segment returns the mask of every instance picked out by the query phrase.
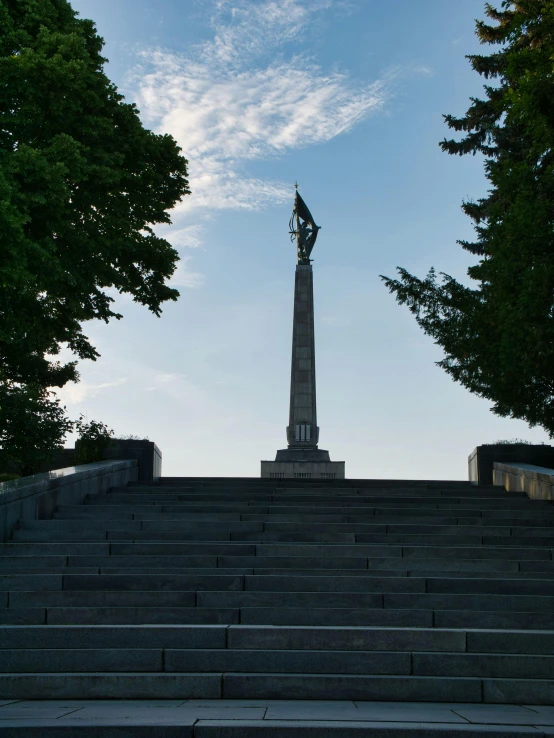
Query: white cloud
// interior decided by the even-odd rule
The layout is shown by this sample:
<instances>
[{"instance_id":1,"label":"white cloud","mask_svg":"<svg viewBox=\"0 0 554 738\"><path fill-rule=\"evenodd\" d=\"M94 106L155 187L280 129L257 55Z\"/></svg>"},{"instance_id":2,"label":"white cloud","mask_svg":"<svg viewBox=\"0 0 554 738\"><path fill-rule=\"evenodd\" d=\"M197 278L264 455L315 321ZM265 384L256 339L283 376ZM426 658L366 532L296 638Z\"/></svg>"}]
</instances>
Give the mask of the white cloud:
<instances>
[{"instance_id":1,"label":"white cloud","mask_svg":"<svg viewBox=\"0 0 554 738\"><path fill-rule=\"evenodd\" d=\"M214 209L252 209L290 199L290 185L248 176L246 167L249 160L280 156L295 149L327 141L348 130L365 117L381 108L389 97L393 72L371 83L355 84L345 72L324 72L321 67L302 54L287 54L287 44L294 40L296 49L300 49L316 13L333 6L331 0L224 0L216 2L212 25L215 33L211 40L195 47L187 55L161 49L146 49L142 54L144 65L135 75L139 108L149 125L172 134L180 144L190 163L191 194L175 210L180 214L202 206Z\"/></svg>"},{"instance_id":2,"label":"white cloud","mask_svg":"<svg viewBox=\"0 0 554 738\"><path fill-rule=\"evenodd\" d=\"M154 381L160 384L167 384L181 379L184 375L177 373L162 373L154 376Z\"/></svg>"},{"instance_id":3,"label":"white cloud","mask_svg":"<svg viewBox=\"0 0 554 738\"><path fill-rule=\"evenodd\" d=\"M178 250L185 248L197 248L203 245L202 234L202 227L197 224L178 229L172 229L166 233L165 230L157 229L157 235L166 239L172 246Z\"/></svg>"},{"instance_id":4,"label":"white cloud","mask_svg":"<svg viewBox=\"0 0 554 738\"><path fill-rule=\"evenodd\" d=\"M123 377L113 381L96 384L89 383L85 381L80 381L76 383L71 382L67 384L62 388L55 392L60 398L63 404L74 405L79 404L87 400L95 397L107 389L120 386L127 382L127 378Z\"/></svg>"}]
</instances>

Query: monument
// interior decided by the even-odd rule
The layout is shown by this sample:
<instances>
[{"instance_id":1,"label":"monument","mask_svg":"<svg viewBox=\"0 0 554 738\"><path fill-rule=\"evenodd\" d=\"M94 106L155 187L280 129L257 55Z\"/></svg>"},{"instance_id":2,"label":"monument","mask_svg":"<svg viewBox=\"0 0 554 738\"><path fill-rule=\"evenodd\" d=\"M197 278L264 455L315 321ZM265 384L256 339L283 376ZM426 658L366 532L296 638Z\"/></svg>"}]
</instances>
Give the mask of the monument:
<instances>
[{"instance_id":1,"label":"monument","mask_svg":"<svg viewBox=\"0 0 554 738\"><path fill-rule=\"evenodd\" d=\"M331 462L328 451L318 448L319 430L317 422L314 326L313 274L310 256L316 241L319 229L304 201L296 189L294 206L289 225L291 241L296 242L297 258L295 281L289 423L286 431L288 447L277 451L275 461L261 461L261 478L345 479L345 462Z\"/></svg>"}]
</instances>

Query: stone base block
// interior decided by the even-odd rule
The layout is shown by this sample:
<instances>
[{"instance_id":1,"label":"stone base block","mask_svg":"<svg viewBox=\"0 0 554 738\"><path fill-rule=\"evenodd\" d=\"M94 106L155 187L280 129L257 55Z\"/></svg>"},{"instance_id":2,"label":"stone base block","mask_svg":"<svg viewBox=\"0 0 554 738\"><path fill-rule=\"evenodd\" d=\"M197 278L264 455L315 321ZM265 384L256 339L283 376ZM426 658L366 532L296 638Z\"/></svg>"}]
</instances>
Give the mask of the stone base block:
<instances>
[{"instance_id":1,"label":"stone base block","mask_svg":"<svg viewBox=\"0 0 554 738\"><path fill-rule=\"evenodd\" d=\"M332 461L322 462L296 461L285 462L269 461L261 461L261 478L288 479L312 479L316 480L333 479L345 479L345 462L341 461L331 462Z\"/></svg>"}]
</instances>

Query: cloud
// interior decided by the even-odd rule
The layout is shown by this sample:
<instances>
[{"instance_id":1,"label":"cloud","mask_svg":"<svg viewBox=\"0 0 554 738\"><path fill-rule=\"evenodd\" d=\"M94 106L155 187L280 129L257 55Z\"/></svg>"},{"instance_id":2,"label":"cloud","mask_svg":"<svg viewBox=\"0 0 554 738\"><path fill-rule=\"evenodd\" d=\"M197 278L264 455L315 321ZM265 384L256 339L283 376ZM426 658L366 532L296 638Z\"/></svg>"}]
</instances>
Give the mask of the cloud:
<instances>
[{"instance_id":1,"label":"cloud","mask_svg":"<svg viewBox=\"0 0 554 738\"><path fill-rule=\"evenodd\" d=\"M165 230L159 229L156 231L158 236L165 238L172 246L178 250L185 248L197 248L203 246L202 229L199 223L182 228L169 230L166 234Z\"/></svg>"},{"instance_id":2,"label":"cloud","mask_svg":"<svg viewBox=\"0 0 554 738\"><path fill-rule=\"evenodd\" d=\"M290 184L253 177L247 171L249 161L281 156L295 149L323 143L347 131L367 116L381 109L390 96L394 71L370 83L356 83L344 72L327 72L302 52L316 14L333 7L331 0L221 0L212 5L213 39L192 48L187 55L161 49L146 49L141 53L142 65L134 74L135 93L142 115L153 128L170 133L176 138L190 162L189 169L192 193L176 209L177 214L200 208L221 209L257 209L268 204L284 202L290 198ZM294 53L289 51L294 41Z\"/></svg>"},{"instance_id":3,"label":"cloud","mask_svg":"<svg viewBox=\"0 0 554 738\"><path fill-rule=\"evenodd\" d=\"M119 386L127 382L127 378L123 377L113 381L96 384L88 383L85 381L80 381L77 383L69 383L55 393L60 397L62 402L71 405L79 404L87 400L95 397L106 389Z\"/></svg>"},{"instance_id":4,"label":"cloud","mask_svg":"<svg viewBox=\"0 0 554 738\"><path fill-rule=\"evenodd\" d=\"M170 287L198 288L202 286L204 282L204 276L202 273L198 272L189 271L187 264L193 258L189 256L181 256L174 273L167 283Z\"/></svg>"}]
</instances>

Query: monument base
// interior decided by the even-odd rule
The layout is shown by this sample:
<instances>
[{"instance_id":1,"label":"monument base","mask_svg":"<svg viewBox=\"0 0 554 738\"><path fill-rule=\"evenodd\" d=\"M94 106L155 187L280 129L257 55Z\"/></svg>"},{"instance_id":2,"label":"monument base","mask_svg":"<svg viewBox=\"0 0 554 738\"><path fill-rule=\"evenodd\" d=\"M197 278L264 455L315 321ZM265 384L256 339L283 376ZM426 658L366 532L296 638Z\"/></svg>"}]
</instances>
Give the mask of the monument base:
<instances>
[{"instance_id":1,"label":"monument base","mask_svg":"<svg viewBox=\"0 0 554 738\"><path fill-rule=\"evenodd\" d=\"M261 461L261 477L279 479L317 479L321 480L340 479L345 479L345 462L331 462L328 451L315 448L298 448L290 447L286 449L278 450L275 461Z\"/></svg>"},{"instance_id":2,"label":"monument base","mask_svg":"<svg viewBox=\"0 0 554 738\"><path fill-rule=\"evenodd\" d=\"M330 462L329 452L327 450L319 449L316 447L298 447L290 446L285 449L278 450L276 454L275 462Z\"/></svg>"}]
</instances>

